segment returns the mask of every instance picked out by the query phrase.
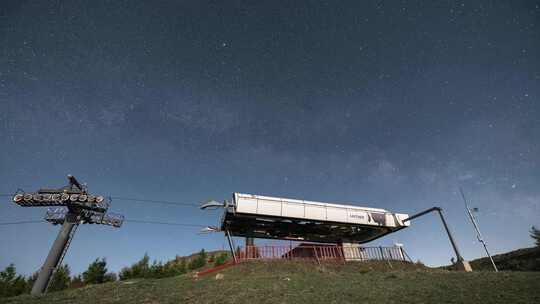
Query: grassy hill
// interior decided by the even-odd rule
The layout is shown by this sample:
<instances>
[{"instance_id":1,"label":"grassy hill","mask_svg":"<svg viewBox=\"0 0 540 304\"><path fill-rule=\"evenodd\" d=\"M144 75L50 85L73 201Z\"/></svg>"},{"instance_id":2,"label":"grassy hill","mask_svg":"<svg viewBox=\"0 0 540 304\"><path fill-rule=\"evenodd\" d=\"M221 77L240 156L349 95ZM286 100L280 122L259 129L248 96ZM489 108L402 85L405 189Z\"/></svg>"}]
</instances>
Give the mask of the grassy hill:
<instances>
[{"instance_id":1,"label":"grassy hill","mask_svg":"<svg viewBox=\"0 0 540 304\"><path fill-rule=\"evenodd\" d=\"M393 263L391 269L387 264L373 262L365 263L327 264L319 265L312 263L276 261L278 262L251 262L242 264L196 279L190 274L161 279L146 279L115 282L52 293L41 297L21 296L0 300L10 304L27 303L258 303L426 303L540 303L540 272L484 272L462 273L436 269L431 269L415 264L401 264Z\"/></svg>"},{"instance_id":2,"label":"grassy hill","mask_svg":"<svg viewBox=\"0 0 540 304\"><path fill-rule=\"evenodd\" d=\"M526 248L520 249L506 253L493 256L493 258L499 270L516 271L540 271L540 247L535 247L531 248ZM492 265L489 259L487 257L474 260L470 262L474 270L492 270Z\"/></svg>"},{"instance_id":3,"label":"grassy hill","mask_svg":"<svg viewBox=\"0 0 540 304\"><path fill-rule=\"evenodd\" d=\"M165 265L178 265L184 262L188 264L199 256L199 252L192 254L188 256L177 256L173 259L166 262ZM220 250L216 250L214 251L210 251L206 252L206 262L207 262L204 268L208 268L212 266L214 262L220 255L229 253L229 251Z\"/></svg>"}]
</instances>

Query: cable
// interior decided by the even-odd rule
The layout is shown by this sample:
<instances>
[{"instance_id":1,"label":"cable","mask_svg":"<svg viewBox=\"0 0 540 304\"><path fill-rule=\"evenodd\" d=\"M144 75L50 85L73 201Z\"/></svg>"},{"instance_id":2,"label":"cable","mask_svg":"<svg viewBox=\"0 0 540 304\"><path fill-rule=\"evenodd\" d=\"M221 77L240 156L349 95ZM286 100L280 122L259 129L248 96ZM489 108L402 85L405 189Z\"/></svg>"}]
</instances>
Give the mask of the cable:
<instances>
[{"instance_id":1,"label":"cable","mask_svg":"<svg viewBox=\"0 0 540 304\"><path fill-rule=\"evenodd\" d=\"M125 219L124 222L134 223L147 224L151 224L166 225L175 226L196 227L198 228L203 227L207 227L207 225L192 224L180 223L168 222L152 221L148 220L130 219ZM38 223L43 223L47 221L41 220L28 220L26 221L4 222L0 222L0 226L9 225L29 224Z\"/></svg>"},{"instance_id":2,"label":"cable","mask_svg":"<svg viewBox=\"0 0 540 304\"><path fill-rule=\"evenodd\" d=\"M143 202L161 204L172 205L179 206L183 206L200 207L200 204L170 201L160 200L153 200L143 199L131 198L114 196L110 196L111 199L124 201Z\"/></svg>"},{"instance_id":3,"label":"cable","mask_svg":"<svg viewBox=\"0 0 540 304\"><path fill-rule=\"evenodd\" d=\"M9 222L0 222L0 226L9 225L27 224L38 223L43 223L46 221L40 220L27 220L29 221L25 221Z\"/></svg>"},{"instance_id":4,"label":"cable","mask_svg":"<svg viewBox=\"0 0 540 304\"><path fill-rule=\"evenodd\" d=\"M145 220L129 219L125 219L124 222L133 223L153 224L166 225L178 226L195 227L207 227L207 225L189 224L180 223L168 222L151 221Z\"/></svg>"},{"instance_id":5,"label":"cable","mask_svg":"<svg viewBox=\"0 0 540 304\"><path fill-rule=\"evenodd\" d=\"M153 200L133 198L124 197L116 196L110 196L110 200L128 201L140 203L149 203L171 205L175 206L188 207L200 207L200 204L170 201L160 200ZM129 219L125 219L124 222L147 224L169 225L172 226L198 227L205 227L208 225L187 224L181 223L167 222L153 221L145 220ZM44 221L22 221L20 222L14 222L0 223L0 225L8 225L21 224L42 222ZM0 196L11 196L14 194L0 194Z\"/></svg>"}]
</instances>

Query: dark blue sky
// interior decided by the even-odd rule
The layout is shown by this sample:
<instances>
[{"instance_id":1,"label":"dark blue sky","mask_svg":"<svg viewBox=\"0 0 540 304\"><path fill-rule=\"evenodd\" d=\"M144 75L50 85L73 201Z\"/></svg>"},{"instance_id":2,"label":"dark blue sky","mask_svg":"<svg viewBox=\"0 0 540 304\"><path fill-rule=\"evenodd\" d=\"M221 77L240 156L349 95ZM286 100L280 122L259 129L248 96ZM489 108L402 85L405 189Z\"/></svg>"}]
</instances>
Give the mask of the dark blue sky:
<instances>
[{"instance_id":1,"label":"dark blue sky","mask_svg":"<svg viewBox=\"0 0 540 304\"><path fill-rule=\"evenodd\" d=\"M102 194L195 203L211 198L221 200L230 198L232 191L379 207L410 214L437 205L443 206L466 259L482 255L457 191L461 185L480 211L479 220L490 248L497 253L533 244L527 233L532 224L540 225L540 1L341 1L337 3L317 1L192 1L1 1L0 12L0 193L10 193L19 187L29 191L45 186L63 186L68 172L89 184L91 191ZM81 226L65 260L77 274L98 256L105 256L112 271L138 260L146 252L161 261L201 249L220 249L226 245L222 235L198 235L195 228L127 223L121 229L93 226ZM0 268L13 261L24 274L39 269L59 228L44 223L0 227ZM384 238L374 244L404 243L411 256L432 265L447 263L453 254L437 218L429 217L414 222L411 228ZM125 214L127 218L215 225L220 214L191 208L113 201L112 211ZM2 197L0 222L41 218L45 210L19 207Z\"/></svg>"}]
</instances>

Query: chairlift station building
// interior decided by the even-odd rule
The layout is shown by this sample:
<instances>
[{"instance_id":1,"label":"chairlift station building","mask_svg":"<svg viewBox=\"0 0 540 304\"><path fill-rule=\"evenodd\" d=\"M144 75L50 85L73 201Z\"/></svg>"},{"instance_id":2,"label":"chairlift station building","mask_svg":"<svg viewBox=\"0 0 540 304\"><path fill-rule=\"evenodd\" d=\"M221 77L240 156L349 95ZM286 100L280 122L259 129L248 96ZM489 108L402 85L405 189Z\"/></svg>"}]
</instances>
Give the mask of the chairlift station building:
<instances>
[{"instance_id":1,"label":"chairlift station building","mask_svg":"<svg viewBox=\"0 0 540 304\"><path fill-rule=\"evenodd\" d=\"M407 214L393 213L384 209L363 207L352 205L335 204L293 199L234 193L232 203L227 206L221 220L221 230L229 232L231 236L253 238L278 239L327 243L355 243L360 244L369 242L410 225L410 222L403 222L408 216Z\"/></svg>"}]
</instances>

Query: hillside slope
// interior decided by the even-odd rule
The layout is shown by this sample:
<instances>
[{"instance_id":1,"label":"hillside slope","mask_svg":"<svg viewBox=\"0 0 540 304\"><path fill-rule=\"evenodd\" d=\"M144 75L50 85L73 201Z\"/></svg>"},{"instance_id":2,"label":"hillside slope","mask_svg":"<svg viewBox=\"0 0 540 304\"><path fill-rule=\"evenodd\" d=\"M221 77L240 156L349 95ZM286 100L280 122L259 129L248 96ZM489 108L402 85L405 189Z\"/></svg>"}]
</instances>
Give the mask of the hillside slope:
<instances>
[{"instance_id":1,"label":"hillside slope","mask_svg":"<svg viewBox=\"0 0 540 304\"><path fill-rule=\"evenodd\" d=\"M531 248L526 248L520 249L506 253L493 256L493 258L499 270L516 271L540 271L540 247L535 247ZM492 265L488 257L469 261L474 270L492 270Z\"/></svg>"},{"instance_id":2,"label":"hillside slope","mask_svg":"<svg viewBox=\"0 0 540 304\"><path fill-rule=\"evenodd\" d=\"M401 266L394 264L391 270L387 264L369 263L353 263L345 265L328 264L322 265L308 263L282 262L246 263L220 271L223 279L216 279L216 273L195 280L190 274L170 278L138 280L116 282L53 293L40 297L33 297L26 295L13 298L3 299L5 303L13 304L26 303L258 303L377 303L540 303L540 290L537 285L540 280L540 273L532 272L512 272L502 273L484 272L462 273L428 269L412 264Z\"/></svg>"}]
</instances>

